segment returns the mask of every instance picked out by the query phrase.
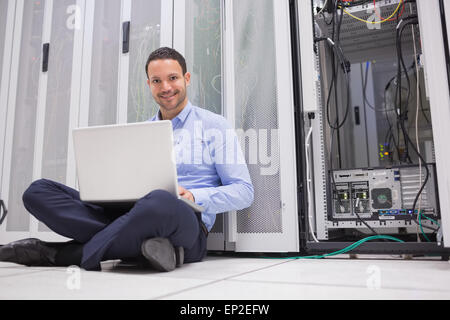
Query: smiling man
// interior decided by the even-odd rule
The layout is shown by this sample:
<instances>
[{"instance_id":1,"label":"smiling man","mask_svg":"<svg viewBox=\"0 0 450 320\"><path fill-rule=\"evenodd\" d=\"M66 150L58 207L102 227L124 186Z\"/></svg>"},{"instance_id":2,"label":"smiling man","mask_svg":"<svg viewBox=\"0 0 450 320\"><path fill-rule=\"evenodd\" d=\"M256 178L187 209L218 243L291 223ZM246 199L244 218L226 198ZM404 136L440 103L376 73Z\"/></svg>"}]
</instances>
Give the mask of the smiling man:
<instances>
[{"instance_id":1,"label":"smiling man","mask_svg":"<svg viewBox=\"0 0 450 320\"><path fill-rule=\"evenodd\" d=\"M234 130L223 117L191 104L187 96L187 87L191 81L183 56L171 48L161 48L150 54L145 67L152 96L159 105L161 110L149 121L170 120L173 127L179 187L179 194L203 207L204 211L200 214L168 192L161 190L152 191L138 201L130 208L120 208L84 202L80 198L78 191L54 181L43 179L33 182L23 195L24 207L36 218L58 234L74 240L64 243L52 243L34 239L19 240L0 247L0 261L12 262L32 266L64 266L77 265L87 270L101 270L100 261L123 259L143 262L145 266L161 271L170 271L185 263L202 261L206 254L207 235L213 226L218 213L243 209L251 205L254 194L252 183Z\"/></svg>"},{"instance_id":2,"label":"smiling man","mask_svg":"<svg viewBox=\"0 0 450 320\"><path fill-rule=\"evenodd\" d=\"M243 157L237 136L234 130L225 118L202 108L192 105L187 96L187 88L190 84L191 75L187 70L184 57L174 49L163 47L153 52L149 57L146 64L148 83L153 97L160 107L159 111L150 121L171 120L174 132L174 139L176 154L177 170L180 195L193 201L205 208L200 218L208 231L213 227L216 218L216 214L246 208L253 202L254 192L247 166Z\"/></svg>"}]
</instances>

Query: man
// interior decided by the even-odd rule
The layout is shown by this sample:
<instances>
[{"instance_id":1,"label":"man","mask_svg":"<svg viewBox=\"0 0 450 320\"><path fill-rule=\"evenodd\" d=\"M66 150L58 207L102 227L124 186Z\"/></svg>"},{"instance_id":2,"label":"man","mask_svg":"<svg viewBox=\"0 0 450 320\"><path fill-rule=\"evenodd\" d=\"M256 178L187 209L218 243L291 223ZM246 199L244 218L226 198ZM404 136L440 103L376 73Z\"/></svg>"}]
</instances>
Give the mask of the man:
<instances>
[{"instance_id":1,"label":"man","mask_svg":"<svg viewBox=\"0 0 450 320\"><path fill-rule=\"evenodd\" d=\"M175 50L161 47L149 56L146 66L149 87L153 97L161 109L150 121L171 120L173 126L180 195L197 203L206 209L201 215L196 213L187 205L166 191L156 189L139 200L129 209L96 205L81 201L77 191L56 182L44 179L33 182L23 195L24 205L29 212L55 232L74 240L66 243L56 243L44 242L37 239L27 239L14 242L0 248L0 261L7 261L32 266L61 266L78 265L87 270L100 270L100 261L119 259L137 259L145 262L151 267L160 271L170 271L184 263L201 261L206 254L206 238L215 221L216 214L249 207L253 200L253 186L234 131L223 117L192 105L188 99L186 90L190 82L190 74L187 70L184 58Z\"/></svg>"}]
</instances>

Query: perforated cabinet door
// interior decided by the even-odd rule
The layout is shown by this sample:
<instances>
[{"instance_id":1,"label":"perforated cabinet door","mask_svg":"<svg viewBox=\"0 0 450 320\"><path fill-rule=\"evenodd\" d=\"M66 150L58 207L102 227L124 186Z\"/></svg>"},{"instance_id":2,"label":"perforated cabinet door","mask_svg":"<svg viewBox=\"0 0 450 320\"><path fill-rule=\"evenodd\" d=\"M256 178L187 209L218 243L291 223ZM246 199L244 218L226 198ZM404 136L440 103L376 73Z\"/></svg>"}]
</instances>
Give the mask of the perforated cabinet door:
<instances>
[{"instance_id":1,"label":"perforated cabinet door","mask_svg":"<svg viewBox=\"0 0 450 320\"><path fill-rule=\"evenodd\" d=\"M252 206L236 213L236 251L274 252L298 250L297 209L294 129L293 124L293 102L289 30L289 12L288 1L265 0L261 1L244 0L232 3L234 38L233 42L235 99L234 122L249 169L255 191L254 202Z\"/></svg>"}]
</instances>

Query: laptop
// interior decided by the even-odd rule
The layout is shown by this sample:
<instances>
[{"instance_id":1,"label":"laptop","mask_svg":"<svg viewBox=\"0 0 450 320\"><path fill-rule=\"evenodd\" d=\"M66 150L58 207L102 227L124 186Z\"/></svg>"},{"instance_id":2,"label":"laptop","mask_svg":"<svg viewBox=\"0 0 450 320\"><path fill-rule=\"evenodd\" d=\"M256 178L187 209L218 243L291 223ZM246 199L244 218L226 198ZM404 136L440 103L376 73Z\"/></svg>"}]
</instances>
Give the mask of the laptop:
<instances>
[{"instance_id":1,"label":"laptop","mask_svg":"<svg viewBox=\"0 0 450 320\"><path fill-rule=\"evenodd\" d=\"M133 203L153 190L160 189L167 191L186 203L197 212L202 212L205 208L195 203L178 195L178 186L175 155L173 145L173 135L171 121L165 121L147 122L78 128L73 130L73 139L80 196L81 200L92 203L112 204L117 203Z\"/></svg>"}]
</instances>

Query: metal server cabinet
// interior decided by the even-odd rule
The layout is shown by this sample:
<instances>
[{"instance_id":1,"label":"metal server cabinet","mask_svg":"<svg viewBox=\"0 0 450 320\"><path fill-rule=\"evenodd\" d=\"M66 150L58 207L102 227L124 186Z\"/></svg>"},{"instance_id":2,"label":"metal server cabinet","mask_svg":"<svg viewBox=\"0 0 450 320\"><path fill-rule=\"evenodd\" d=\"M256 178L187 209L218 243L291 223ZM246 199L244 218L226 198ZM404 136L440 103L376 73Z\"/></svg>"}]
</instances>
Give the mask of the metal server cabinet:
<instances>
[{"instance_id":1,"label":"metal server cabinet","mask_svg":"<svg viewBox=\"0 0 450 320\"><path fill-rule=\"evenodd\" d=\"M283 252L299 250L297 213L293 90L290 45L289 0L214 0L202 1L180 0L47 0L43 1L1 0L0 5L0 197L4 201L9 213L0 225L0 242L5 243L24 238L35 237L48 241L64 240L31 216L23 206L22 194L32 181L41 178L49 178L76 188L76 174L71 135L74 127L145 121L158 110L148 89L143 66L149 53L160 46L171 46L185 54L192 77L190 96L193 103L225 116L235 127L242 140L256 192L253 206L245 210L218 215L216 224L209 237L208 248L212 250L234 250L238 252ZM43 60L47 60L47 68L42 68ZM5 216L0 209L0 221Z\"/></svg>"},{"instance_id":2,"label":"metal server cabinet","mask_svg":"<svg viewBox=\"0 0 450 320\"><path fill-rule=\"evenodd\" d=\"M212 251L255 252L296 252L300 251L298 220L294 114L290 25L290 9L288 0L263 0L259 1L247 0L242 1L224 0L222 4L223 74L223 96L224 116L234 125L241 142L255 190L255 201L249 209L219 215L208 239L208 249Z\"/></svg>"},{"instance_id":3,"label":"metal server cabinet","mask_svg":"<svg viewBox=\"0 0 450 320\"><path fill-rule=\"evenodd\" d=\"M362 238L376 234L392 235L405 242L374 241L366 242L352 251L356 253L441 255L448 258L450 243L450 216L448 211L450 198L450 171L446 164L450 151L445 140L449 135L450 108L448 36L449 6L438 0L418 0L414 3L394 0L348 2L331 0L327 1L291 1L296 117L298 178L303 188L298 198L306 204L299 218L301 247L308 253L323 253L339 250Z\"/></svg>"}]
</instances>

